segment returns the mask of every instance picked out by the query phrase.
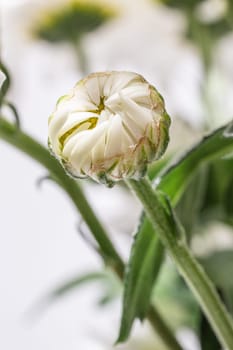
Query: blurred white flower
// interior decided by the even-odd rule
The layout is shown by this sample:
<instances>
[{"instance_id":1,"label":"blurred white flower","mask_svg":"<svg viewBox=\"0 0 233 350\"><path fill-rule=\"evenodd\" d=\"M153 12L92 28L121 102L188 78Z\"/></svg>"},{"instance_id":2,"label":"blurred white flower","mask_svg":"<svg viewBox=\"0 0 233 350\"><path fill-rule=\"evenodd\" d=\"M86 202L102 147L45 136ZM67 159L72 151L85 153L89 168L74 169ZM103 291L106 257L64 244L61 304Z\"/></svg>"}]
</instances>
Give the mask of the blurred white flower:
<instances>
[{"instance_id":1,"label":"blurred white flower","mask_svg":"<svg viewBox=\"0 0 233 350\"><path fill-rule=\"evenodd\" d=\"M143 77L135 73L114 71L91 74L76 84L73 90L68 94L59 99L55 110L49 120L49 144L52 151L63 164L65 168L72 176L80 178L90 177L98 182L105 183L110 186L116 181L127 178L140 178L145 173L148 163L160 157L165 150L169 139L168 134L170 119L165 110L163 99L154 87L149 84Z\"/></svg>"},{"instance_id":2,"label":"blurred white flower","mask_svg":"<svg viewBox=\"0 0 233 350\"><path fill-rule=\"evenodd\" d=\"M1 8L6 8L22 5L28 1L26 0L1 0L0 5Z\"/></svg>"},{"instance_id":3,"label":"blurred white flower","mask_svg":"<svg viewBox=\"0 0 233 350\"><path fill-rule=\"evenodd\" d=\"M225 0L206 0L201 2L197 8L197 13L202 21L208 23L214 22L219 20L226 14L228 6L228 2Z\"/></svg>"}]
</instances>

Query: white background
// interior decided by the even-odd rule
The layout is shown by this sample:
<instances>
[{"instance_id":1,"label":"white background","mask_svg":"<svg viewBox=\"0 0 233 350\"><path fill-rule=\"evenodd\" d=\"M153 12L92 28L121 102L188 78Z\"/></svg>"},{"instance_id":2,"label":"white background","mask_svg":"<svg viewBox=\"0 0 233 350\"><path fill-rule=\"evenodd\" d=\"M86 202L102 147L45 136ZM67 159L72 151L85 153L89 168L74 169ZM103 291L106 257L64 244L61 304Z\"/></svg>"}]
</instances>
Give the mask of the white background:
<instances>
[{"instance_id":1,"label":"white background","mask_svg":"<svg viewBox=\"0 0 233 350\"><path fill-rule=\"evenodd\" d=\"M117 335L117 326L120 314L119 302L109 308L99 310L94 304L102 290L97 284L93 284L52 305L41 317L33 320L28 316L28 311L35 302L49 290L70 276L102 267L100 260L79 235L76 228L79 218L72 205L60 189L50 182L45 182L39 190L34 183L46 173L39 165L1 141L0 146L0 272L1 279L0 296L0 348L6 350L20 349L27 350L63 350L73 350L82 349L89 350L110 349ZM90 67L92 71L112 69L120 69L136 71L143 75L161 91L167 102L168 110L175 118L178 114L198 127L202 117L201 103L198 97L198 87L201 77L200 63L195 49L180 39L184 24L179 15L154 6L147 1L127 1L114 1L121 7L121 17L96 32L87 36L85 46L90 58ZM10 98L18 107L24 129L46 145L47 135L47 119L53 108L58 97L68 91L80 77L72 52L65 45L53 47L42 42L33 42L29 32L37 8L46 5L46 1L19 1L1 0L1 44L3 56L12 74L13 82ZM92 185L85 188L93 206L125 256L127 256L130 241L129 234L133 232L140 209L138 203L123 189L107 189ZM222 59L230 80L233 72L230 62L233 55L228 45L224 45L228 59ZM233 106L228 101L224 106L226 113L222 114L228 116ZM220 124L225 121L222 119L214 122ZM190 340L187 349L192 348ZM229 81L223 82L228 88Z\"/></svg>"}]
</instances>

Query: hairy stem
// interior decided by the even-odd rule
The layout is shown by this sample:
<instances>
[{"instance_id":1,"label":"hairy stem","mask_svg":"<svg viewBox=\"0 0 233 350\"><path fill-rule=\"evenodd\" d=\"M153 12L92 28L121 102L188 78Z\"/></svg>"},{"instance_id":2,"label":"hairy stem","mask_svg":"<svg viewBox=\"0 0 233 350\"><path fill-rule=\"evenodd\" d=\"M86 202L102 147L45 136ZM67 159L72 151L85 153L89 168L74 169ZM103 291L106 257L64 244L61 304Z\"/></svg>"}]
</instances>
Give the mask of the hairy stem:
<instances>
[{"instance_id":1,"label":"hairy stem","mask_svg":"<svg viewBox=\"0 0 233 350\"><path fill-rule=\"evenodd\" d=\"M178 269L195 295L218 338L223 347L229 350L233 350L233 326L232 321L224 305L221 301L212 283L198 262L195 260L186 244L180 230L179 224L173 216L172 211L168 212L168 209L153 189L149 181L145 179L139 181L129 180L128 183L132 190L133 190L144 206L145 211L152 223L161 240L173 259Z\"/></svg>"}]
</instances>

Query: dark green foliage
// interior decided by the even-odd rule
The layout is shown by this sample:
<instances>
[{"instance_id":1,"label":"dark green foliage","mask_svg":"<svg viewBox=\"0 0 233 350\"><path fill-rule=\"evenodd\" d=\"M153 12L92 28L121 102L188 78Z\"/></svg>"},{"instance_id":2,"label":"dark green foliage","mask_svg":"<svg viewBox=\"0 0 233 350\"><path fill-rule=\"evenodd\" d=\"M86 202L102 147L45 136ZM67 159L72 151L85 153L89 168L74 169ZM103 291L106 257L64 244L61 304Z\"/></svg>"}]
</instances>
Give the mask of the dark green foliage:
<instances>
[{"instance_id":1,"label":"dark green foliage","mask_svg":"<svg viewBox=\"0 0 233 350\"><path fill-rule=\"evenodd\" d=\"M204 199L200 213L200 220L205 223L210 222L216 220L223 222L229 225L233 225L233 159L223 159L215 162L208 167L207 179L206 188L204 194Z\"/></svg>"},{"instance_id":2,"label":"dark green foliage","mask_svg":"<svg viewBox=\"0 0 233 350\"><path fill-rule=\"evenodd\" d=\"M108 20L113 17L113 13L106 11L103 6L99 6L95 4L86 4L76 1L72 1L63 7L63 8L55 10L49 14L50 13L46 14L44 19L39 23L37 25L34 30L34 33L37 37L53 43L64 41L78 41L84 34L95 30L96 29Z\"/></svg>"},{"instance_id":3,"label":"dark green foliage","mask_svg":"<svg viewBox=\"0 0 233 350\"><path fill-rule=\"evenodd\" d=\"M159 189L167 194L173 204L176 205L187 188L197 171L199 171L201 166L215 162L232 153L233 149L233 142L231 136L226 136L225 132L231 123L227 124L227 125L216 130L212 133L205 137L195 146L177 160L172 162L165 167L157 177L156 182L158 190Z\"/></svg>"},{"instance_id":4,"label":"dark green foliage","mask_svg":"<svg viewBox=\"0 0 233 350\"><path fill-rule=\"evenodd\" d=\"M206 318L203 314L201 314L200 323L200 329L199 333L201 348L203 350L220 350L221 348L221 346L216 337L208 322Z\"/></svg>"},{"instance_id":5,"label":"dark green foliage","mask_svg":"<svg viewBox=\"0 0 233 350\"><path fill-rule=\"evenodd\" d=\"M202 2L204 1L202 0L164 0L163 2L165 5L170 7L173 8L182 10L189 9L191 10L195 8L195 6L196 6Z\"/></svg>"},{"instance_id":6,"label":"dark green foliage","mask_svg":"<svg viewBox=\"0 0 233 350\"><path fill-rule=\"evenodd\" d=\"M192 234L196 230L198 225L200 222L200 214L202 210L203 203L205 194L205 190L207 185L207 171L206 166L202 166L197 172L194 176L185 192L182 196L176 208L176 212L185 229L187 236L188 240L191 239Z\"/></svg>"}]
</instances>

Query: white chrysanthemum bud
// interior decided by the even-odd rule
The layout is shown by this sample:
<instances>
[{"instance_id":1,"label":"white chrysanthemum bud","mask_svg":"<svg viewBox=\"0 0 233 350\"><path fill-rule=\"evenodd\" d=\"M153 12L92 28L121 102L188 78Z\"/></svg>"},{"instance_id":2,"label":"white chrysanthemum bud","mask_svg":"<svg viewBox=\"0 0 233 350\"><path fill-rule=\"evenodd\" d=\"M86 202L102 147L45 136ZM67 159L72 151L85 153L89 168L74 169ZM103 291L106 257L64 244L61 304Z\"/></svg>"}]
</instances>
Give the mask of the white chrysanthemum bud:
<instances>
[{"instance_id":1,"label":"white chrysanthemum bud","mask_svg":"<svg viewBox=\"0 0 233 350\"><path fill-rule=\"evenodd\" d=\"M72 176L80 178L89 177L97 181L111 185L116 181L129 178L139 179L145 173L148 163L159 158L165 150L169 140L168 131L171 120L165 110L163 99L154 87L149 84L143 77L135 73L127 72L113 72L93 73L79 82L69 94L59 99L55 110L49 120L49 145L53 153L63 164L65 168Z\"/></svg>"}]
</instances>

